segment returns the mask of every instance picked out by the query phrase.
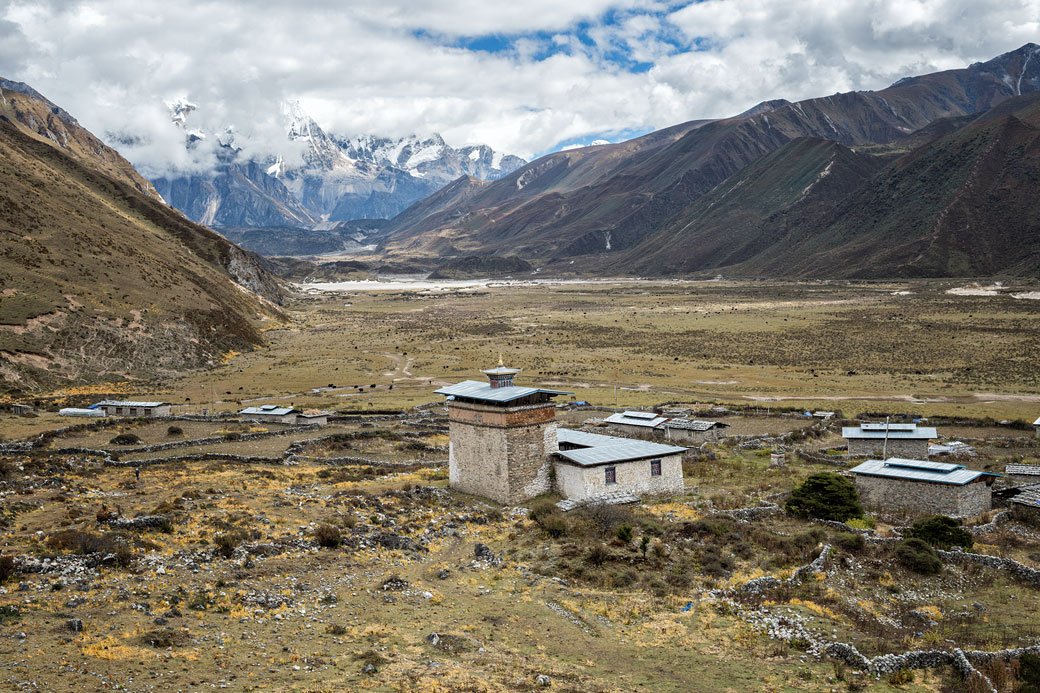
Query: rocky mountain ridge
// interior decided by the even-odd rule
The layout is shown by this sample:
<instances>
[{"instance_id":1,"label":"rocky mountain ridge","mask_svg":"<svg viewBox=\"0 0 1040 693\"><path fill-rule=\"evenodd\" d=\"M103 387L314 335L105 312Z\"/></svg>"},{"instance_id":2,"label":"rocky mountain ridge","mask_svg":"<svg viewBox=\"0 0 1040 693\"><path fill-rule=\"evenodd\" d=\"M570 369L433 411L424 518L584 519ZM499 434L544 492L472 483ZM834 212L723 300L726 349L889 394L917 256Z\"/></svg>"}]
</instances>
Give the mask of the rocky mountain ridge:
<instances>
[{"instance_id":1,"label":"rocky mountain ridge","mask_svg":"<svg viewBox=\"0 0 1040 693\"><path fill-rule=\"evenodd\" d=\"M475 187L464 178L392 219L380 248L385 257L439 264L447 257L498 255L519 257L550 269L572 271L575 263L585 271L657 274L690 273L727 267L730 260L746 271L794 272L792 265L749 262L750 255L698 255L700 248L740 246L749 253L758 241L747 236L739 215L723 219L709 201L744 172L761 177L773 174L758 164L795 167L791 180L801 180L801 158L764 159L803 137L840 145L834 178L818 186L822 192L839 180L847 186L873 178L891 159L970 125L979 115L1040 90L1040 45L1031 44L971 67L904 79L881 91L840 94L792 103L781 100L768 101L732 119L693 121L624 143L554 153L527 164L503 179ZM931 268L885 265L837 269L825 262L795 265L807 276L872 276L1000 270L1002 261L994 256L985 268L968 263L942 264ZM800 201L801 188L779 186L788 196L770 210L756 208L761 202L743 197L746 213L771 215ZM804 219L814 225L804 231L811 238L832 221L821 210L839 210L833 198ZM853 160L856 173L847 179L836 173ZM932 225L935 219L918 219L917 224ZM806 168L818 177L824 169Z\"/></svg>"},{"instance_id":2,"label":"rocky mountain ridge","mask_svg":"<svg viewBox=\"0 0 1040 693\"><path fill-rule=\"evenodd\" d=\"M294 227L325 231L334 223L351 220L389 218L462 175L495 180L527 162L517 157L498 153L483 144L452 148L440 136L392 138L363 135L349 137L328 133L295 102L285 106L287 140L301 147L302 161L291 162L276 153L258 160L244 157L235 145L233 131L211 135L191 127L191 114L196 108L193 104L178 102L171 105L171 118L185 130L186 146L191 147L210 137L217 142L220 162L212 173L159 176L153 182L167 201L195 221L216 227ZM272 142L272 152L281 146Z\"/></svg>"}]
</instances>

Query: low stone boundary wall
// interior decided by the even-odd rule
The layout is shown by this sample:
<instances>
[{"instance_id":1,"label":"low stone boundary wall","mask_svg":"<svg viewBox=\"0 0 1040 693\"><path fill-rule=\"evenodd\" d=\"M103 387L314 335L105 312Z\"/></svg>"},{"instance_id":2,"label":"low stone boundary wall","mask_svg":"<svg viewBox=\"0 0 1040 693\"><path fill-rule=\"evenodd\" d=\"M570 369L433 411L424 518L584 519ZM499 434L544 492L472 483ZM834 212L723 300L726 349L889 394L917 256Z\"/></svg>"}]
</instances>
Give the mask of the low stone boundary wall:
<instances>
[{"instance_id":1,"label":"low stone boundary wall","mask_svg":"<svg viewBox=\"0 0 1040 693\"><path fill-rule=\"evenodd\" d=\"M974 563L982 565L998 570L1002 570L1012 573L1017 579L1035 586L1040 586L1040 571L1024 565L1012 559L992 556L977 553L953 550L954 551L937 550L937 554L946 561L962 564L967 563Z\"/></svg>"},{"instance_id":2,"label":"low stone boundary wall","mask_svg":"<svg viewBox=\"0 0 1040 693\"><path fill-rule=\"evenodd\" d=\"M758 506L729 510L725 510L717 511L713 514L727 516L742 522L752 521L780 514L784 514L785 511L778 505L774 503L769 503Z\"/></svg>"}]
</instances>

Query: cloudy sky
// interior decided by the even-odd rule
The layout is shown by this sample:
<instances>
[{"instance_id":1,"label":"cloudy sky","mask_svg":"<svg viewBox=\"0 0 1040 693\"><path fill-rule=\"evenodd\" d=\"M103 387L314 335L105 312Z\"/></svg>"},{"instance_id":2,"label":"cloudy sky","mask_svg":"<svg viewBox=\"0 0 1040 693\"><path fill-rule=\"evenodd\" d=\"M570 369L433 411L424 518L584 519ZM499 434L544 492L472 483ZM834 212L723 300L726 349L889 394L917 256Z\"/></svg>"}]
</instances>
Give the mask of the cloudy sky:
<instances>
[{"instance_id":1,"label":"cloudy sky","mask_svg":"<svg viewBox=\"0 0 1040 693\"><path fill-rule=\"evenodd\" d=\"M706 0L702 3L649 0L295 0L0 0L0 76L26 82L72 113L91 131L137 138L137 147L118 146L137 164L151 171L192 164L183 152L183 134L171 126L167 104L182 98L199 105L189 124L212 133L233 126L237 144L266 152L284 145L283 102L294 99L327 130L344 134L367 133L386 135L440 132L451 145L482 143L527 157L599 138L614 141L690 119L732 115L768 98L795 100L849 90L882 88L903 76L964 66L1040 40L1040 0Z\"/></svg>"}]
</instances>

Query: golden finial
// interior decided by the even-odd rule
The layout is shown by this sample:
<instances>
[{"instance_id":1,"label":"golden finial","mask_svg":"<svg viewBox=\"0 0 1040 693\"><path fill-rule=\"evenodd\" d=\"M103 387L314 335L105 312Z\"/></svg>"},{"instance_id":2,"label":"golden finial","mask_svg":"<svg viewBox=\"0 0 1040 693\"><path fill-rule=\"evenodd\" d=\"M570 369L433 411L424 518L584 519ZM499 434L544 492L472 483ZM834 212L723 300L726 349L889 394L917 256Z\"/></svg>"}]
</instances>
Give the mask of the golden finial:
<instances>
[{"instance_id":1,"label":"golden finial","mask_svg":"<svg viewBox=\"0 0 1040 693\"><path fill-rule=\"evenodd\" d=\"M498 366L500 367L504 367L503 357L501 351L499 354Z\"/></svg>"}]
</instances>

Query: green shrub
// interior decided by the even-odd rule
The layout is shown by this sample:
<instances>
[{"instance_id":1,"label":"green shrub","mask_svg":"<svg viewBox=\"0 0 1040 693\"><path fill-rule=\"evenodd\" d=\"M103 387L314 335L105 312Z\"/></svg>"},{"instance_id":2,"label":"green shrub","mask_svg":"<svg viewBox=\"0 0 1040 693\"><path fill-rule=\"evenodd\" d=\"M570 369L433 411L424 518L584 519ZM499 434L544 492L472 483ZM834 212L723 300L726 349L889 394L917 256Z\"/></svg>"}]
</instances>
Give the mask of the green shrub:
<instances>
[{"instance_id":1,"label":"green shrub","mask_svg":"<svg viewBox=\"0 0 1040 693\"><path fill-rule=\"evenodd\" d=\"M859 503L856 488L851 481L833 472L824 472L811 475L792 491L792 496L786 501L785 509L794 516L840 521L863 516L863 509Z\"/></svg>"},{"instance_id":2,"label":"green shrub","mask_svg":"<svg viewBox=\"0 0 1040 693\"><path fill-rule=\"evenodd\" d=\"M835 535L835 543L842 549L850 553L858 553L865 548L866 541L862 535L854 533L848 533L842 532Z\"/></svg>"},{"instance_id":3,"label":"green shrub","mask_svg":"<svg viewBox=\"0 0 1040 693\"><path fill-rule=\"evenodd\" d=\"M183 430L180 426L174 425L170 425L167 430L167 436L178 436L183 434Z\"/></svg>"},{"instance_id":4,"label":"green shrub","mask_svg":"<svg viewBox=\"0 0 1040 693\"><path fill-rule=\"evenodd\" d=\"M900 543L896 550L896 556L901 565L915 572L926 575L937 574L942 570L942 563L932 546L920 539L910 538Z\"/></svg>"},{"instance_id":5,"label":"green shrub","mask_svg":"<svg viewBox=\"0 0 1040 693\"><path fill-rule=\"evenodd\" d=\"M916 521L905 533L906 538L918 538L937 548L949 549L957 545L969 550L973 545L973 539L971 533L960 526L960 522L953 518L941 515L937 515Z\"/></svg>"},{"instance_id":6,"label":"green shrub","mask_svg":"<svg viewBox=\"0 0 1040 693\"><path fill-rule=\"evenodd\" d=\"M633 528L628 525L619 525L616 530L616 536L621 542L628 543L632 541L633 535Z\"/></svg>"},{"instance_id":7,"label":"green shrub","mask_svg":"<svg viewBox=\"0 0 1040 693\"><path fill-rule=\"evenodd\" d=\"M1030 654L1025 654L1020 658L1019 665L1019 680L1021 684L1020 693L1040 693L1040 655Z\"/></svg>"}]
</instances>

